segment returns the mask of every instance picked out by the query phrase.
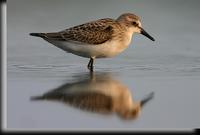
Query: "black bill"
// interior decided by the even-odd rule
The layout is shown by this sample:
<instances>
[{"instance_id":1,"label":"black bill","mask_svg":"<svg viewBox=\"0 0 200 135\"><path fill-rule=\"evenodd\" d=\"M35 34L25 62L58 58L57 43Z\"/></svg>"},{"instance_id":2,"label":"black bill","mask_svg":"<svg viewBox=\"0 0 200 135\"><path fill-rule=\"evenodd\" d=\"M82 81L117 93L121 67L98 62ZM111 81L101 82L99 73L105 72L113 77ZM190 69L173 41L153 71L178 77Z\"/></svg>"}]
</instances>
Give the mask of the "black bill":
<instances>
[{"instance_id":1,"label":"black bill","mask_svg":"<svg viewBox=\"0 0 200 135\"><path fill-rule=\"evenodd\" d=\"M152 92L149 94L140 101L141 105L141 107L142 107L154 97L154 92Z\"/></svg>"},{"instance_id":2,"label":"black bill","mask_svg":"<svg viewBox=\"0 0 200 135\"><path fill-rule=\"evenodd\" d=\"M148 34L143 28L139 28L141 29L141 34L149 38L150 40L155 41L155 39Z\"/></svg>"}]
</instances>

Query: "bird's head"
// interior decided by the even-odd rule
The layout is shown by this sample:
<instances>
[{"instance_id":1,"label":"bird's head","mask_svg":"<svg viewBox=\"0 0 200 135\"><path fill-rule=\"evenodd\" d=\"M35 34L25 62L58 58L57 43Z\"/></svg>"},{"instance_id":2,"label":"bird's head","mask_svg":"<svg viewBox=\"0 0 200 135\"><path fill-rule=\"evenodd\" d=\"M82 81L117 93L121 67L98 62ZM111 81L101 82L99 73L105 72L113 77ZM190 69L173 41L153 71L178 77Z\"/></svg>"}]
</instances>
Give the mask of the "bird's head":
<instances>
[{"instance_id":1,"label":"bird's head","mask_svg":"<svg viewBox=\"0 0 200 135\"><path fill-rule=\"evenodd\" d=\"M140 103L134 103L133 105L128 108L124 108L119 111L118 114L120 117L121 118L126 120L130 119L128 120L136 119L141 113L141 107Z\"/></svg>"},{"instance_id":2,"label":"bird's head","mask_svg":"<svg viewBox=\"0 0 200 135\"><path fill-rule=\"evenodd\" d=\"M149 38L150 40L155 41L155 39L151 36L142 28L141 21L139 17L131 13L125 13L118 17L116 21L122 24L123 25L124 25L130 30L134 33L139 33Z\"/></svg>"}]
</instances>

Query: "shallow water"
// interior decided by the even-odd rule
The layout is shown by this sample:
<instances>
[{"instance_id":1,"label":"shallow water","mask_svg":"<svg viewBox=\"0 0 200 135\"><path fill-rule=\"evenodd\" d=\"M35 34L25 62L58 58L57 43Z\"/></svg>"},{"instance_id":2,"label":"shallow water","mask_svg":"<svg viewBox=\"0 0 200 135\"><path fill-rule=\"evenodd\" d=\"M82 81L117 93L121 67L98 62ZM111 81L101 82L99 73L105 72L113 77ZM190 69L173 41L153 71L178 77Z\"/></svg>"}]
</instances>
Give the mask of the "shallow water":
<instances>
[{"instance_id":1,"label":"shallow water","mask_svg":"<svg viewBox=\"0 0 200 135\"><path fill-rule=\"evenodd\" d=\"M14 129L18 128L41 129L72 129L76 128L81 129L87 128L98 129L123 129L172 128L192 128L199 127L200 123L199 95L200 95L200 58L199 33L200 27L196 27L200 23L200 18L195 17L199 12L199 1L186 2L180 1L167 2L154 0L148 1L108 1L80 1L47 1L27 0L7 1L8 17L8 50L7 55L8 59L7 70L8 76L7 85L7 127ZM120 14L127 11L136 13L142 16L143 24L144 28L157 40L153 42L140 35L135 35L129 48L119 55L113 58L103 59L97 59L95 66L95 77L100 78L102 74L110 77L109 82L115 80L118 82L111 87L105 81L104 85L108 85L108 90L114 89L113 87L120 84L130 92L134 101L140 101L151 92L155 92L153 98L142 108L139 116L134 119L122 119L115 113L102 114L81 109L59 101L48 100L36 101L32 101L30 97L41 95L57 88L65 84L72 84L74 88L80 89L80 82L88 78L89 74L86 66L89 59L79 57L63 51L38 38L28 36L29 32L55 31L91 20L99 18L110 17L116 17ZM86 90L89 85L88 83L83 83ZM181 3L180 7L176 3ZM102 11L101 5L104 7ZM74 85L75 81L78 85ZM110 8L114 9L111 12Z\"/></svg>"}]
</instances>

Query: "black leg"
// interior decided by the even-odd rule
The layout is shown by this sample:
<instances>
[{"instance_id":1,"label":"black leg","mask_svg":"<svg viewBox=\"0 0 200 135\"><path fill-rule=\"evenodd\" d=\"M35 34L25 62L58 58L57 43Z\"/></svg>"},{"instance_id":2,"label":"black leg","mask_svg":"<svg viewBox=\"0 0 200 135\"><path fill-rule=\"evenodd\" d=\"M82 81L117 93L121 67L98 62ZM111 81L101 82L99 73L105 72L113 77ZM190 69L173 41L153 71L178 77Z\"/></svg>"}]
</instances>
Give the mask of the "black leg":
<instances>
[{"instance_id":1,"label":"black leg","mask_svg":"<svg viewBox=\"0 0 200 135\"><path fill-rule=\"evenodd\" d=\"M90 58L90 60L88 64L88 66L87 66L91 73L92 71L93 73L93 67L94 59L92 58Z\"/></svg>"},{"instance_id":2,"label":"black leg","mask_svg":"<svg viewBox=\"0 0 200 135\"><path fill-rule=\"evenodd\" d=\"M91 66L91 64L92 58L90 58L90 60L87 66L88 68L89 70Z\"/></svg>"}]
</instances>

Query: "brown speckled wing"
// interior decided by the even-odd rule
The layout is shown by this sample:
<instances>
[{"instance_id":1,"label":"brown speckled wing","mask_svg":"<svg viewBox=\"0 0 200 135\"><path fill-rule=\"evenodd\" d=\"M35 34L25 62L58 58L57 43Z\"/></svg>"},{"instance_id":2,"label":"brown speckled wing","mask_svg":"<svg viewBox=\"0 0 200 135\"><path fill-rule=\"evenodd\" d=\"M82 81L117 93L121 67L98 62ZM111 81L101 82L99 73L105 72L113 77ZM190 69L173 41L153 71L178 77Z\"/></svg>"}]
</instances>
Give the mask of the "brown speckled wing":
<instances>
[{"instance_id":1,"label":"brown speckled wing","mask_svg":"<svg viewBox=\"0 0 200 135\"><path fill-rule=\"evenodd\" d=\"M116 23L115 20L107 18L106 19L102 19L84 24L80 25L67 29L63 31L52 33L45 33L44 37L49 40L68 41L73 41L82 43L95 45L97 44L101 44L111 39L112 39L113 29L112 25L115 23Z\"/></svg>"},{"instance_id":2,"label":"brown speckled wing","mask_svg":"<svg viewBox=\"0 0 200 135\"><path fill-rule=\"evenodd\" d=\"M58 101L63 102L72 106L79 108L83 110L85 110L93 112L106 113L111 112L113 107L113 103L112 98L106 95L101 93L91 92L85 92L73 94L65 94L58 92L52 92L39 96L32 97L32 100L47 100Z\"/></svg>"},{"instance_id":3,"label":"brown speckled wing","mask_svg":"<svg viewBox=\"0 0 200 135\"><path fill-rule=\"evenodd\" d=\"M64 102L69 104L75 107L77 107L84 110L95 112L111 112L112 110L113 105L112 100L112 98L103 94L99 93L84 93L80 94L72 95L67 95L65 99L64 97Z\"/></svg>"}]
</instances>

